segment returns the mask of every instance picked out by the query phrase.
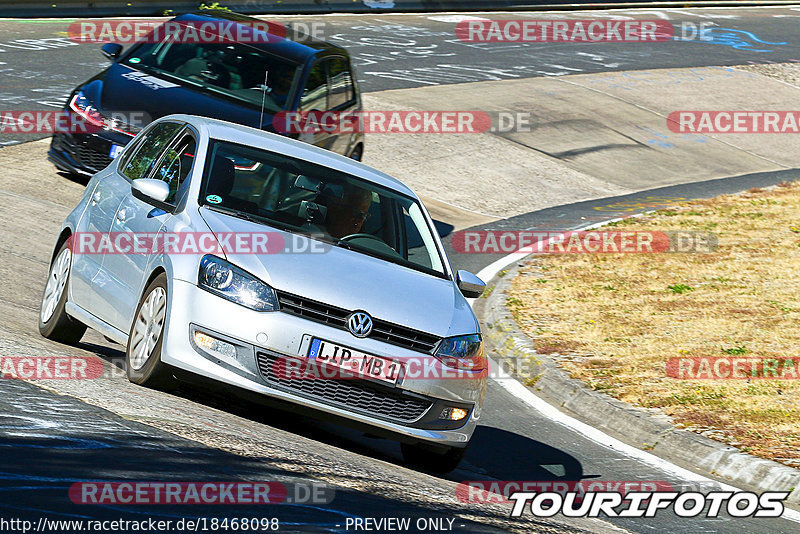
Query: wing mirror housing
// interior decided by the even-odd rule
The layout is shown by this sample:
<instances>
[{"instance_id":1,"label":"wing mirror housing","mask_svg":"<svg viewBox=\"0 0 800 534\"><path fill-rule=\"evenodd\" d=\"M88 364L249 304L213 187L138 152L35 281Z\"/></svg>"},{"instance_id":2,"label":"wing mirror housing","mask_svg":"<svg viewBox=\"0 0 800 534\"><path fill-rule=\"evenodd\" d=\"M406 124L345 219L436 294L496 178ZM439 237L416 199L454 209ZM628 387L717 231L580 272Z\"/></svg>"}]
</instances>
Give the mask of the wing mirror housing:
<instances>
[{"instance_id":1,"label":"wing mirror housing","mask_svg":"<svg viewBox=\"0 0 800 534\"><path fill-rule=\"evenodd\" d=\"M154 206L167 212L174 212L174 206L165 202L170 194L170 189L168 184L160 180L154 179L137 179L132 181L131 186L131 192L134 197L146 203Z\"/></svg>"},{"instance_id":2,"label":"wing mirror housing","mask_svg":"<svg viewBox=\"0 0 800 534\"><path fill-rule=\"evenodd\" d=\"M460 270L456 272L457 284L459 289L466 298L479 298L484 292L486 285L479 277L468 271Z\"/></svg>"},{"instance_id":3,"label":"wing mirror housing","mask_svg":"<svg viewBox=\"0 0 800 534\"><path fill-rule=\"evenodd\" d=\"M122 45L115 43L106 43L101 47L101 51L104 56L108 59L112 61L116 61L121 54L123 49Z\"/></svg>"}]
</instances>

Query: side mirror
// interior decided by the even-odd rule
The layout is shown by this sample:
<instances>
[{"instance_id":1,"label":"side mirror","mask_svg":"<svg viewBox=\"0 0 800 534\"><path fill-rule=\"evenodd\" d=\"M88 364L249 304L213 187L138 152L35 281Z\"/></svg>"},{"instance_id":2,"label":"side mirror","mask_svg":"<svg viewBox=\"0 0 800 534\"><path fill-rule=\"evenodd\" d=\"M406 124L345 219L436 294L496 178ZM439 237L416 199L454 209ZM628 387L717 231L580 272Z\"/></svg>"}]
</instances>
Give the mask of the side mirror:
<instances>
[{"instance_id":1,"label":"side mirror","mask_svg":"<svg viewBox=\"0 0 800 534\"><path fill-rule=\"evenodd\" d=\"M477 276L470 272L463 270L459 270L456 274L457 283L460 290L465 297L470 298L477 298L481 296L486 286L484 282Z\"/></svg>"},{"instance_id":2,"label":"side mirror","mask_svg":"<svg viewBox=\"0 0 800 534\"><path fill-rule=\"evenodd\" d=\"M134 197L146 203L168 212L174 212L174 206L170 205L166 201L170 194L170 189L168 184L160 180L152 179L134 179L131 185L131 192Z\"/></svg>"},{"instance_id":3,"label":"side mirror","mask_svg":"<svg viewBox=\"0 0 800 534\"><path fill-rule=\"evenodd\" d=\"M102 54L111 61L115 61L120 56L123 49L123 46L117 43L106 43L101 49Z\"/></svg>"}]
</instances>

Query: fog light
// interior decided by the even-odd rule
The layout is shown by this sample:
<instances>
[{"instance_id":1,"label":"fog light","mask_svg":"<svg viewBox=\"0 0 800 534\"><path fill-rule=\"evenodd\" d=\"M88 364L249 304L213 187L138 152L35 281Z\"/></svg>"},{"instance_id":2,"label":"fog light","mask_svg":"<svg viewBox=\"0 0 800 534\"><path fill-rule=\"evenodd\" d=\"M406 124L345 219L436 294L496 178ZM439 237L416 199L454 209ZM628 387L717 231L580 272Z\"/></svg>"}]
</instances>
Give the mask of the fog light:
<instances>
[{"instance_id":1,"label":"fog light","mask_svg":"<svg viewBox=\"0 0 800 534\"><path fill-rule=\"evenodd\" d=\"M237 352L235 346L231 344L213 337L201 332L197 331L194 334L194 343L200 348L216 356L231 360L236 361Z\"/></svg>"},{"instance_id":2,"label":"fog light","mask_svg":"<svg viewBox=\"0 0 800 534\"><path fill-rule=\"evenodd\" d=\"M466 417L468 413L467 410L460 408L450 407L446 408L441 412L440 419L445 419L449 420L456 421L460 420Z\"/></svg>"}]
</instances>

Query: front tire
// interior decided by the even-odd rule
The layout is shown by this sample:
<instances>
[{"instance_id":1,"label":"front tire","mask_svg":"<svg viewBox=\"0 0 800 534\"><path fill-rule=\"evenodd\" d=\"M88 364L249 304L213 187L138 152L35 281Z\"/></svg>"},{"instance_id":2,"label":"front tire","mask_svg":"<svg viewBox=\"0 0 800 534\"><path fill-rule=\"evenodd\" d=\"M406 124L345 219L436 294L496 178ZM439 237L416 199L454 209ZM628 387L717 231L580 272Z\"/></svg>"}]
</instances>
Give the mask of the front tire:
<instances>
[{"instance_id":1,"label":"front tire","mask_svg":"<svg viewBox=\"0 0 800 534\"><path fill-rule=\"evenodd\" d=\"M51 264L46 285L43 292L38 324L41 335L52 340L68 344L75 344L80 340L86 331L87 327L78 321L68 316L65 310L67 299L72 255L68 240L62 244Z\"/></svg>"},{"instance_id":2,"label":"front tire","mask_svg":"<svg viewBox=\"0 0 800 534\"><path fill-rule=\"evenodd\" d=\"M415 444L401 443L401 450L405 461L410 464L420 467L426 471L441 474L446 474L457 468L467 451L467 447L460 448L454 447L448 447L446 451L442 452L433 450L421 444Z\"/></svg>"},{"instance_id":3,"label":"front tire","mask_svg":"<svg viewBox=\"0 0 800 534\"><path fill-rule=\"evenodd\" d=\"M359 144L352 152L349 157L349 158L360 162L362 160L363 154L363 147Z\"/></svg>"},{"instance_id":4,"label":"front tire","mask_svg":"<svg viewBox=\"0 0 800 534\"><path fill-rule=\"evenodd\" d=\"M126 373L129 380L133 383L152 388L165 389L172 387L175 382L171 367L161 362L161 356L167 307L167 276L162 273L153 280L146 288L137 308L128 338L128 343L126 349Z\"/></svg>"}]
</instances>

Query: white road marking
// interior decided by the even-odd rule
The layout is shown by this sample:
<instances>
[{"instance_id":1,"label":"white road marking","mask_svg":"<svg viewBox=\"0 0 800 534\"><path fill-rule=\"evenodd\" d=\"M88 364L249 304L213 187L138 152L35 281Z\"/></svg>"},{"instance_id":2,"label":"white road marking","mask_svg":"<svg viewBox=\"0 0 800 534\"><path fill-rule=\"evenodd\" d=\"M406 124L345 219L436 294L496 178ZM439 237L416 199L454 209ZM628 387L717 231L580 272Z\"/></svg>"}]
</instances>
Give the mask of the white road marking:
<instances>
[{"instance_id":1,"label":"white road marking","mask_svg":"<svg viewBox=\"0 0 800 534\"><path fill-rule=\"evenodd\" d=\"M490 19L479 17L464 15L437 15L435 16L431 16L425 17L429 20L441 22L456 23L467 21L485 21Z\"/></svg>"}]
</instances>

